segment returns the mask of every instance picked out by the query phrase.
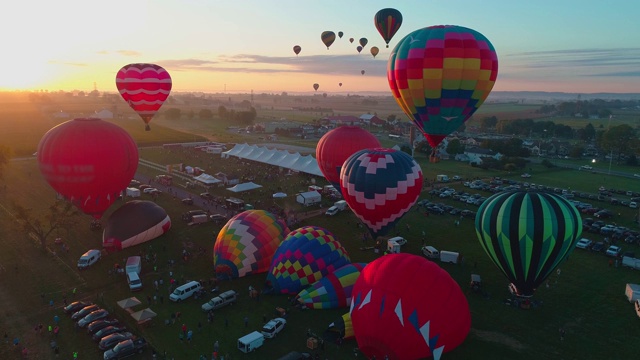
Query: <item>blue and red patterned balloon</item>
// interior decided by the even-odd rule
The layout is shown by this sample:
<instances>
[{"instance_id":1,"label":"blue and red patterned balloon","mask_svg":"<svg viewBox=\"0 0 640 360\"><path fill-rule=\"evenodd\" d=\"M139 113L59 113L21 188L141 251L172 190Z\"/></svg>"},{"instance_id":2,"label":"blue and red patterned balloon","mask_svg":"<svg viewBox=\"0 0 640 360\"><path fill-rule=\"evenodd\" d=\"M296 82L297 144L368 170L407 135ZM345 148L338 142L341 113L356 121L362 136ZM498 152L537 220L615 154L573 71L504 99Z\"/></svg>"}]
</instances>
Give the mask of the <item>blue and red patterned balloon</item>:
<instances>
[{"instance_id":1,"label":"blue and red patterned balloon","mask_svg":"<svg viewBox=\"0 0 640 360\"><path fill-rule=\"evenodd\" d=\"M343 164L340 175L340 184L342 193L346 202L356 215L368 228L374 238L386 234L410 209L416 202L420 194L423 183L423 175L420 167L411 156L404 152L385 148L377 148L375 149L365 149L352 154Z\"/></svg>"},{"instance_id":2,"label":"blue and red patterned balloon","mask_svg":"<svg viewBox=\"0 0 640 360\"><path fill-rule=\"evenodd\" d=\"M316 309L330 309L350 306L353 287L362 270L366 265L366 263L350 263L334 271L300 292L298 295L298 302L309 308Z\"/></svg>"}]
</instances>

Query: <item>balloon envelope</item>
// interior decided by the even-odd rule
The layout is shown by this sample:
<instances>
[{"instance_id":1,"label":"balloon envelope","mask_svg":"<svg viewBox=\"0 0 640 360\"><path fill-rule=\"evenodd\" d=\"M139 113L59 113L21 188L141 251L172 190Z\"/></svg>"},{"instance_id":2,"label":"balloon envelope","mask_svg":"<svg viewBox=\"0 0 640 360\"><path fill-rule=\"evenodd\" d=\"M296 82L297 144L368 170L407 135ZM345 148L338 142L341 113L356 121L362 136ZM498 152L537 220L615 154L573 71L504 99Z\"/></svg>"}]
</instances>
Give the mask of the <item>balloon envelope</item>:
<instances>
[{"instance_id":1,"label":"balloon envelope","mask_svg":"<svg viewBox=\"0 0 640 360\"><path fill-rule=\"evenodd\" d=\"M45 179L54 190L69 200L81 210L97 219L114 203L133 178L137 169L139 156L136 144L126 131L114 124L95 118L77 118L63 123L49 130L40 140L37 151L37 158L40 171Z\"/></svg>"},{"instance_id":2,"label":"balloon envelope","mask_svg":"<svg viewBox=\"0 0 640 360\"><path fill-rule=\"evenodd\" d=\"M316 157L318 165L324 176L336 189L340 191L340 169L347 158L357 151L369 148L377 148L381 146L379 140L372 134L358 126L342 126L328 132L320 138L316 147Z\"/></svg>"},{"instance_id":3,"label":"balloon envelope","mask_svg":"<svg viewBox=\"0 0 640 360\"><path fill-rule=\"evenodd\" d=\"M160 66L153 64L136 63L126 65L119 70L116 76L116 85L122 97L129 105L142 119L147 125L147 130L149 129L148 125L169 95L172 87L172 81L168 72Z\"/></svg>"},{"instance_id":4,"label":"balloon envelope","mask_svg":"<svg viewBox=\"0 0 640 360\"><path fill-rule=\"evenodd\" d=\"M422 189L423 177L420 166L405 152L382 148L361 150L351 155L343 164L340 174L340 185L344 199L357 216L369 229L373 237L386 234L416 202Z\"/></svg>"},{"instance_id":5,"label":"balloon envelope","mask_svg":"<svg viewBox=\"0 0 640 360\"><path fill-rule=\"evenodd\" d=\"M277 249L267 276L267 282L275 292L294 295L307 286L314 283L339 268L351 262L345 249L334 237L332 233L320 227L307 226L295 230L289 233Z\"/></svg>"},{"instance_id":6,"label":"balloon envelope","mask_svg":"<svg viewBox=\"0 0 640 360\"><path fill-rule=\"evenodd\" d=\"M285 223L273 214L263 210L247 210L231 218L219 232L213 250L213 260L217 278L226 279L241 277L252 274L264 273L269 269L274 253L289 231Z\"/></svg>"},{"instance_id":7,"label":"balloon envelope","mask_svg":"<svg viewBox=\"0 0 640 360\"><path fill-rule=\"evenodd\" d=\"M375 46L371 48L370 51L373 57L375 58L379 52L379 48Z\"/></svg>"},{"instance_id":8,"label":"balloon envelope","mask_svg":"<svg viewBox=\"0 0 640 360\"><path fill-rule=\"evenodd\" d=\"M359 54L363 49L363 47L361 46L357 46L357 48L356 48Z\"/></svg>"},{"instance_id":9,"label":"balloon envelope","mask_svg":"<svg viewBox=\"0 0 640 360\"><path fill-rule=\"evenodd\" d=\"M555 194L531 191L500 192L488 198L480 207L477 213L475 223L478 238L485 251L494 263L516 287L520 296L533 296L534 291L573 250L582 232L582 219L576 207L564 198Z\"/></svg>"},{"instance_id":10,"label":"balloon envelope","mask_svg":"<svg viewBox=\"0 0 640 360\"><path fill-rule=\"evenodd\" d=\"M433 149L447 136L459 128L484 102L494 85L498 71L498 59L493 45L480 33L464 27L447 25L427 27L411 32L396 45L388 61L387 76L391 91L396 101L411 120L420 129Z\"/></svg>"},{"instance_id":11,"label":"balloon envelope","mask_svg":"<svg viewBox=\"0 0 640 360\"><path fill-rule=\"evenodd\" d=\"M339 83L340 88L342 85L342 83Z\"/></svg>"},{"instance_id":12,"label":"balloon envelope","mask_svg":"<svg viewBox=\"0 0 640 360\"><path fill-rule=\"evenodd\" d=\"M361 75L364 75L365 74L365 70L361 70Z\"/></svg>"},{"instance_id":13,"label":"balloon envelope","mask_svg":"<svg viewBox=\"0 0 640 360\"><path fill-rule=\"evenodd\" d=\"M355 283L362 270L366 265L366 263L352 263L344 266L327 275L310 286L299 292L297 297L298 302L309 308L316 309L330 309L344 307L350 307L352 291Z\"/></svg>"},{"instance_id":14,"label":"balloon envelope","mask_svg":"<svg viewBox=\"0 0 640 360\"><path fill-rule=\"evenodd\" d=\"M319 84L318 83L314 83L313 86L314 90L315 90L317 91L319 87Z\"/></svg>"},{"instance_id":15,"label":"balloon envelope","mask_svg":"<svg viewBox=\"0 0 640 360\"><path fill-rule=\"evenodd\" d=\"M367 45L368 41L366 38L361 38L359 39L359 43L363 48Z\"/></svg>"},{"instance_id":16,"label":"balloon envelope","mask_svg":"<svg viewBox=\"0 0 640 360\"><path fill-rule=\"evenodd\" d=\"M327 48L328 49L335 40L335 33L332 31L323 31L321 35L321 39Z\"/></svg>"},{"instance_id":17,"label":"balloon envelope","mask_svg":"<svg viewBox=\"0 0 640 360\"><path fill-rule=\"evenodd\" d=\"M435 263L420 256L405 253L385 255L368 264L362 271L353 289L351 307L351 321L359 349L369 358L384 359L386 355L390 359L422 359L432 356L437 359L443 353L453 350L463 342L470 330L471 316L466 298L456 281L444 270Z\"/></svg>"},{"instance_id":18,"label":"balloon envelope","mask_svg":"<svg viewBox=\"0 0 640 360\"><path fill-rule=\"evenodd\" d=\"M301 51L301 47L298 45L297 45L293 47L293 50L296 55L298 55Z\"/></svg>"},{"instance_id":19,"label":"balloon envelope","mask_svg":"<svg viewBox=\"0 0 640 360\"><path fill-rule=\"evenodd\" d=\"M350 38L349 40L351 44L352 43L354 42L354 38Z\"/></svg>"},{"instance_id":20,"label":"balloon envelope","mask_svg":"<svg viewBox=\"0 0 640 360\"><path fill-rule=\"evenodd\" d=\"M387 48L390 41L395 34L401 26L403 20L402 15L398 10L391 8L380 9L375 15L374 18L374 23L376 28L385 41Z\"/></svg>"},{"instance_id":21,"label":"balloon envelope","mask_svg":"<svg viewBox=\"0 0 640 360\"><path fill-rule=\"evenodd\" d=\"M340 31L338 33L339 38L342 38L343 37L343 33L344 32Z\"/></svg>"},{"instance_id":22,"label":"balloon envelope","mask_svg":"<svg viewBox=\"0 0 640 360\"><path fill-rule=\"evenodd\" d=\"M171 229L171 222L170 218L164 209L152 201L133 200L126 203L112 213L107 220L104 228L103 237L103 247L110 251L117 251L149 241L162 235Z\"/></svg>"}]
</instances>

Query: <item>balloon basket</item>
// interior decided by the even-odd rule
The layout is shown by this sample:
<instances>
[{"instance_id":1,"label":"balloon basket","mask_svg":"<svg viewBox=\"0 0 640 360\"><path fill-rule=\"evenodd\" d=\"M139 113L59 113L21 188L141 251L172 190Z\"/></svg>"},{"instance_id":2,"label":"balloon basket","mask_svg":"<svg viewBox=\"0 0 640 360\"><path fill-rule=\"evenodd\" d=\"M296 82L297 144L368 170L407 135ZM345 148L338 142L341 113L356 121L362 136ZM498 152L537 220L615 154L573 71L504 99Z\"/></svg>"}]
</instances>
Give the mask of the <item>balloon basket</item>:
<instances>
[{"instance_id":1,"label":"balloon basket","mask_svg":"<svg viewBox=\"0 0 640 360\"><path fill-rule=\"evenodd\" d=\"M314 337L309 337L307 340L307 347L312 350L316 349L318 346L318 340Z\"/></svg>"},{"instance_id":2,"label":"balloon basket","mask_svg":"<svg viewBox=\"0 0 640 360\"><path fill-rule=\"evenodd\" d=\"M432 163L438 163L440 160L441 159L437 156L430 156L429 158L429 162Z\"/></svg>"}]
</instances>

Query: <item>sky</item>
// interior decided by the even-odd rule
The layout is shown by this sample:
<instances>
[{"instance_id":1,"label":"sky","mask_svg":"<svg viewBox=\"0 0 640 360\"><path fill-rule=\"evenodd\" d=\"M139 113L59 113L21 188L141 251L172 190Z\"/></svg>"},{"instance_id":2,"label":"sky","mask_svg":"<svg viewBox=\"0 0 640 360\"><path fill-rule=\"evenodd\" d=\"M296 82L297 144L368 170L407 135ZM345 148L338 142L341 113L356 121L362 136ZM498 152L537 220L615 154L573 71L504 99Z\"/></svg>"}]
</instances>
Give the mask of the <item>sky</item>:
<instances>
[{"instance_id":1,"label":"sky","mask_svg":"<svg viewBox=\"0 0 640 360\"><path fill-rule=\"evenodd\" d=\"M319 93L389 92L386 76L387 61L394 46L410 32L432 25L459 25L476 30L488 38L495 48L499 59L499 73L493 91L552 91L579 93L613 92L618 93L640 92L640 2L635 0L586 1L580 0L547 0L525 1L503 0L409 0L379 1L326 0L322 1L288 0L15 0L3 6L0 19L0 90L72 90L116 92L115 75L122 66L131 63L154 63L164 67L172 77L174 92L254 92L258 93L313 92L313 83L320 84ZM403 14L403 23L387 47L372 22L376 11L388 7L395 8ZM327 50L319 37L323 31L344 32ZM357 40L363 37L369 41L361 53L356 52ZM369 51L373 45L381 51L374 59ZM297 57L293 51L294 44L303 49Z\"/></svg>"}]
</instances>

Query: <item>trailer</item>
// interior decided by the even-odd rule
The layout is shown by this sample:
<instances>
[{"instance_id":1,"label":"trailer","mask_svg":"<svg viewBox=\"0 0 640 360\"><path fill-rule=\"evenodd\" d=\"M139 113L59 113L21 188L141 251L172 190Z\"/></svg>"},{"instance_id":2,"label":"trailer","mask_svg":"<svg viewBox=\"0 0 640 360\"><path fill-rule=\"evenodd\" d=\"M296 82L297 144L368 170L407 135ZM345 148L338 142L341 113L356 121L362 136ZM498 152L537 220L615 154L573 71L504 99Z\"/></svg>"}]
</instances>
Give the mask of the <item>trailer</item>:
<instances>
[{"instance_id":1,"label":"trailer","mask_svg":"<svg viewBox=\"0 0 640 360\"><path fill-rule=\"evenodd\" d=\"M297 202L305 206L309 206L320 203L321 201L321 194L316 191L307 191L309 192L305 192L297 194L296 199Z\"/></svg>"}]
</instances>

